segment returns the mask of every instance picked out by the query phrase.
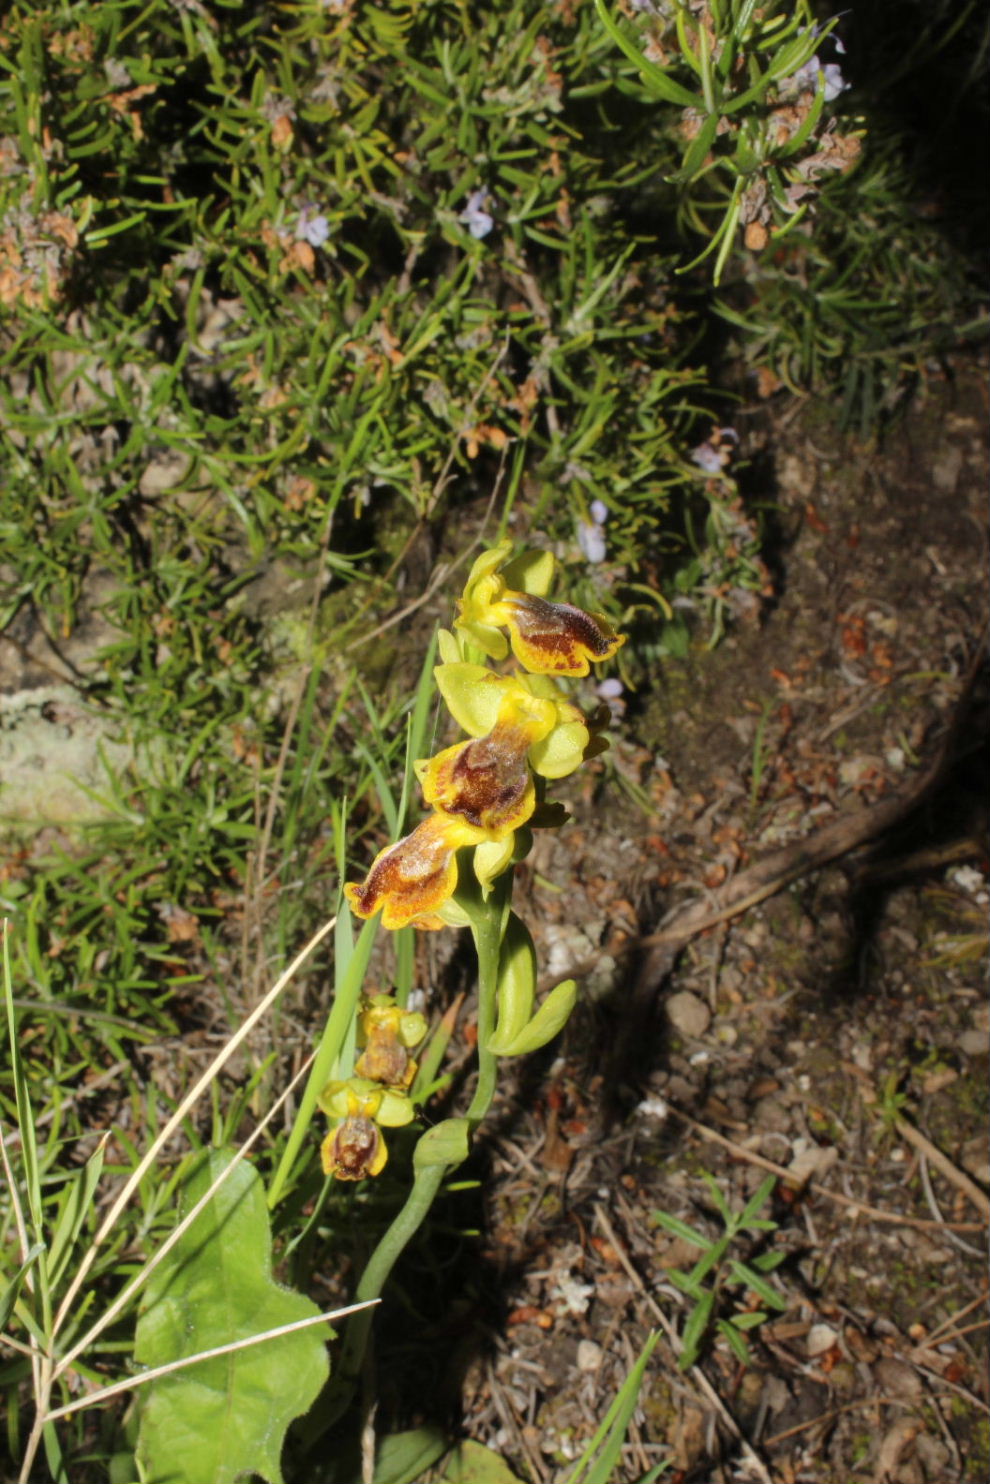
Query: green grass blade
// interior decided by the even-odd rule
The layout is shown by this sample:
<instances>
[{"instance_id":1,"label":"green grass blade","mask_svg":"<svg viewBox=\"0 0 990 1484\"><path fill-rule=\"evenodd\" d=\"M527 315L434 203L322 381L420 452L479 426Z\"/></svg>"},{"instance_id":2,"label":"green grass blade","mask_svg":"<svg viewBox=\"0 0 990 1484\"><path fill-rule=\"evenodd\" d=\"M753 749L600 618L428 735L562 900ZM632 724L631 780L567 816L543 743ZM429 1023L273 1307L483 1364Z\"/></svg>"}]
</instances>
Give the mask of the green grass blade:
<instances>
[{"instance_id":1,"label":"green grass blade","mask_svg":"<svg viewBox=\"0 0 990 1484\"><path fill-rule=\"evenodd\" d=\"M568 1480L568 1484L610 1484L615 1478L622 1447L629 1424L638 1401L646 1368L659 1339L658 1330L649 1336L636 1362L609 1408L603 1420Z\"/></svg>"}]
</instances>

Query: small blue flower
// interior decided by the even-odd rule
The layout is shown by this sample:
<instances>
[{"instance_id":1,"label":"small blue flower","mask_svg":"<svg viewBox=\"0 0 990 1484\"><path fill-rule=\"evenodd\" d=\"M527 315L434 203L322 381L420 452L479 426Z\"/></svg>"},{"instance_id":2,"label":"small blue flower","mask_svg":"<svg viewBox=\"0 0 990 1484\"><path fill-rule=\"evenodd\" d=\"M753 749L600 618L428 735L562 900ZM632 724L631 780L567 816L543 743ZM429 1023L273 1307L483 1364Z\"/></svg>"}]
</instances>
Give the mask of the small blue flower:
<instances>
[{"instance_id":1,"label":"small blue flower","mask_svg":"<svg viewBox=\"0 0 990 1484\"><path fill-rule=\"evenodd\" d=\"M823 67L824 81L824 98L827 103L835 100L849 85L843 78L839 65L835 63L828 63Z\"/></svg>"},{"instance_id":2,"label":"small blue flower","mask_svg":"<svg viewBox=\"0 0 990 1484\"><path fill-rule=\"evenodd\" d=\"M834 62L822 63L817 53L790 76L781 80L781 87L791 92L813 91L817 89L819 71L823 74L824 102L832 102L849 87L842 74L839 64ZM845 47L839 38L833 35L831 38L832 48L838 55L845 55Z\"/></svg>"},{"instance_id":3,"label":"small blue flower","mask_svg":"<svg viewBox=\"0 0 990 1484\"><path fill-rule=\"evenodd\" d=\"M626 702L624 698L624 687L621 681L615 677L609 677L599 682L595 687L595 692L608 706L614 720L619 720L624 715L626 708Z\"/></svg>"},{"instance_id":4,"label":"small blue flower","mask_svg":"<svg viewBox=\"0 0 990 1484\"><path fill-rule=\"evenodd\" d=\"M327 241L330 235L330 225L326 216L321 213L314 213L314 208L308 206L303 208L300 214L296 233L297 237L306 241L314 248L322 247Z\"/></svg>"},{"instance_id":5,"label":"small blue flower","mask_svg":"<svg viewBox=\"0 0 990 1484\"><path fill-rule=\"evenodd\" d=\"M587 523L582 521L578 523L577 532L577 541L587 561L598 564L605 560L607 551L604 528L598 523Z\"/></svg>"},{"instance_id":6,"label":"small blue flower","mask_svg":"<svg viewBox=\"0 0 990 1484\"><path fill-rule=\"evenodd\" d=\"M494 228L494 219L486 208L490 199L487 189L482 187L474 191L469 195L465 208L458 217L459 221L467 226L470 233L475 239L484 239Z\"/></svg>"},{"instance_id":7,"label":"small blue flower","mask_svg":"<svg viewBox=\"0 0 990 1484\"><path fill-rule=\"evenodd\" d=\"M591 502L590 509L590 513L594 522L599 525L604 525L608 518L609 514L608 508L602 500L596 499Z\"/></svg>"},{"instance_id":8,"label":"small blue flower","mask_svg":"<svg viewBox=\"0 0 990 1484\"><path fill-rule=\"evenodd\" d=\"M720 474L724 464L724 460L720 452L707 442L705 442L691 451L692 461L708 474Z\"/></svg>"}]
</instances>

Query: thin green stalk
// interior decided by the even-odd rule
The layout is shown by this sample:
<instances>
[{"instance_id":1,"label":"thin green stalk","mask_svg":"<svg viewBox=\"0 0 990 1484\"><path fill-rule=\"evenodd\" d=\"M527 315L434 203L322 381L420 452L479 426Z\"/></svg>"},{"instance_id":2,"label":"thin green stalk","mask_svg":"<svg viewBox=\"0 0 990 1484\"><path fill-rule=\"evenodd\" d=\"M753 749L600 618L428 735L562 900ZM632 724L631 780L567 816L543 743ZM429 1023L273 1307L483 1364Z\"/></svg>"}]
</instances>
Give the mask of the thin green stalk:
<instances>
[{"instance_id":1,"label":"thin green stalk","mask_svg":"<svg viewBox=\"0 0 990 1484\"><path fill-rule=\"evenodd\" d=\"M449 1166L430 1166L418 1172L403 1206L381 1239L366 1266L354 1297L354 1304L378 1299L398 1258L424 1221L437 1195ZM340 1417L350 1404L356 1388L367 1347L374 1307L356 1312L349 1320L337 1372L332 1382L328 1407L318 1410L321 1414L315 1431L306 1433L306 1442L311 1445Z\"/></svg>"},{"instance_id":2,"label":"thin green stalk","mask_svg":"<svg viewBox=\"0 0 990 1484\"><path fill-rule=\"evenodd\" d=\"M497 1059L487 1048L495 1027L499 960L504 927L503 892L494 892L472 923L472 932L478 957L478 972L479 996L477 1021L478 1077L476 1088L466 1115L473 1128L487 1115L495 1092Z\"/></svg>"}]
</instances>

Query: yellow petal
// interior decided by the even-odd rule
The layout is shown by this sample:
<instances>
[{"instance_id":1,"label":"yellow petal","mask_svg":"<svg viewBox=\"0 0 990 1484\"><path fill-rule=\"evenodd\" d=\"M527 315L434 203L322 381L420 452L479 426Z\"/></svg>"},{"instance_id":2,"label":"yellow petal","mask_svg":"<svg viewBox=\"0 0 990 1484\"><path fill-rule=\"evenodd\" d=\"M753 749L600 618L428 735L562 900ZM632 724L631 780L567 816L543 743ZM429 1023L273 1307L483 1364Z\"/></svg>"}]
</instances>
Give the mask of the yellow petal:
<instances>
[{"instance_id":1,"label":"yellow petal","mask_svg":"<svg viewBox=\"0 0 990 1484\"><path fill-rule=\"evenodd\" d=\"M584 722L575 720L561 723L544 739L532 747L529 760L535 772L548 779L558 779L573 773L585 759L592 735Z\"/></svg>"}]
</instances>

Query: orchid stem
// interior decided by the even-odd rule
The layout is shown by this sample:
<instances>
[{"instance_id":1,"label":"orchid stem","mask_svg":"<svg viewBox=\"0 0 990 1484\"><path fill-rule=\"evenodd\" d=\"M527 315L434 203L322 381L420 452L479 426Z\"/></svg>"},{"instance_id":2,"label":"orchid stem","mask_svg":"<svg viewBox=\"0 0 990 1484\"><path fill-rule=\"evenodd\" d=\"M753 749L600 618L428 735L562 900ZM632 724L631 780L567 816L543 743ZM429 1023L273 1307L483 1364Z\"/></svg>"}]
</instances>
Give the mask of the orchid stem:
<instances>
[{"instance_id":1,"label":"orchid stem","mask_svg":"<svg viewBox=\"0 0 990 1484\"><path fill-rule=\"evenodd\" d=\"M499 962L503 933L502 892L492 896L472 924L472 932L478 957L478 978L479 992L477 1022L478 1081L466 1116L474 1129L485 1118L495 1093L497 1058L487 1047L495 1028Z\"/></svg>"}]
</instances>

